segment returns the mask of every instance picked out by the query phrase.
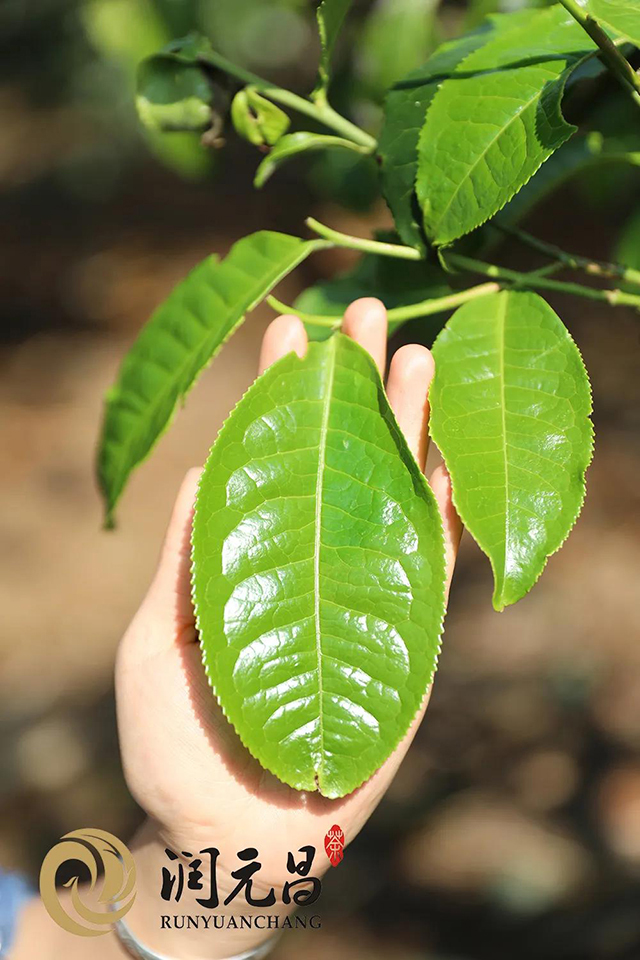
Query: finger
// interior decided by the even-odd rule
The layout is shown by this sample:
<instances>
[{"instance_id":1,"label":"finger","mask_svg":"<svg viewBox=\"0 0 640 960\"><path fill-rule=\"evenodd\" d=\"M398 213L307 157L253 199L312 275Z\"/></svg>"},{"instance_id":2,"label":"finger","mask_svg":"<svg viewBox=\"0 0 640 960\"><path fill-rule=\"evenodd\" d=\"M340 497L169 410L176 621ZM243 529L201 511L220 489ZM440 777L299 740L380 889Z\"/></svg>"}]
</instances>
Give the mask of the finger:
<instances>
[{"instance_id":1,"label":"finger","mask_svg":"<svg viewBox=\"0 0 640 960\"><path fill-rule=\"evenodd\" d=\"M195 636L193 610L190 587L191 547L191 533L194 505L201 468L192 468L186 475L179 490L165 537L157 570L142 607L145 614L152 616L159 626L156 632L158 642L164 645L169 634L182 637L191 630Z\"/></svg>"},{"instance_id":2,"label":"finger","mask_svg":"<svg viewBox=\"0 0 640 960\"><path fill-rule=\"evenodd\" d=\"M376 363L383 377L385 372L388 326L386 308L382 302L375 298L362 298L353 302L346 310L342 326L342 331L352 338L368 351Z\"/></svg>"},{"instance_id":3,"label":"finger","mask_svg":"<svg viewBox=\"0 0 640 960\"><path fill-rule=\"evenodd\" d=\"M434 471L430 479L430 485L438 504L442 518L444 531L447 578L447 594L450 585L462 532L462 523L453 504L451 482L449 474L444 464L440 464Z\"/></svg>"},{"instance_id":4,"label":"finger","mask_svg":"<svg viewBox=\"0 0 640 960\"><path fill-rule=\"evenodd\" d=\"M271 322L266 331L263 338L259 363L259 373L261 374L278 359L293 351L301 358L305 355L308 343L307 336L303 323L299 318L291 315L281 315Z\"/></svg>"},{"instance_id":5,"label":"finger","mask_svg":"<svg viewBox=\"0 0 640 960\"><path fill-rule=\"evenodd\" d=\"M387 387L387 395L399 425L404 434L408 444L422 471L424 471L428 447L428 428L429 410L428 393L435 369L432 354L427 348L416 344L409 344L400 348L395 354L391 362Z\"/></svg>"}]
</instances>

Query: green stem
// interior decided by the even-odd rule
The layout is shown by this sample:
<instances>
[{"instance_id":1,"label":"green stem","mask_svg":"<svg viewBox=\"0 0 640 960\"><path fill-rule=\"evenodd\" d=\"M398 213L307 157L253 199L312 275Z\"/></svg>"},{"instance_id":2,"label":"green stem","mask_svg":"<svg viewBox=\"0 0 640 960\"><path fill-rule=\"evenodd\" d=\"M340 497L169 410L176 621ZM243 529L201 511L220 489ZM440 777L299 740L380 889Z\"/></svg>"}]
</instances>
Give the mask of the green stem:
<instances>
[{"instance_id":1,"label":"green stem","mask_svg":"<svg viewBox=\"0 0 640 960\"><path fill-rule=\"evenodd\" d=\"M369 253L402 259L418 261L424 259L419 251L411 247L356 237L337 231L322 224L310 216L305 222L310 229L320 236L331 241L334 245Z\"/></svg>"},{"instance_id":2,"label":"green stem","mask_svg":"<svg viewBox=\"0 0 640 960\"><path fill-rule=\"evenodd\" d=\"M527 273L473 259L441 248L440 257L445 266L449 265L499 281L504 280L524 289L546 289L574 295L615 305L629 305L640 309L640 295L630 294L618 289L606 290L584 286L580 284L549 279L546 275L556 269L555 264ZM306 222L309 227L320 236L330 241L335 245L374 254L416 261L423 259L420 252L410 247L353 237L334 230L321 224L313 218L308 218Z\"/></svg>"},{"instance_id":3,"label":"green stem","mask_svg":"<svg viewBox=\"0 0 640 960\"><path fill-rule=\"evenodd\" d=\"M469 301L499 291L500 285L495 282L488 282L452 294L426 300L413 304L389 309L387 313L389 322L396 323L424 317L456 308ZM336 329L342 324L342 317L308 314L286 305L271 295L267 301L272 308L281 313L293 314L307 323Z\"/></svg>"},{"instance_id":4,"label":"green stem","mask_svg":"<svg viewBox=\"0 0 640 960\"><path fill-rule=\"evenodd\" d=\"M273 295L269 295L266 299L267 303L276 313L296 316L304 322L331 329L337 329L342 323L342 316L320 315L310 314L300 310L281 301Z\"/></svg>"},{"instance_id":5,"label":"green stem","mask_svg":"<svg viewBox=\"0 0 640 960\"><path fill-rule=\"evenodd\" d=\"M530 278L535 277L542 277L547 276L561 270L563 265L555 261L554 263L548 264L534 270L528 272L524 275Z\"/></svg>"},{"instance_id":6,"label":"green stem","mask_svg":"<svg viewBox=\"0 0 640 960\"><path fill-rule=\"evenodd\" d=\"M600 51L600 58L626 89L630 90L636 102L640 104L640 79L630 64L618 49L598 22L575 0L560 0L565 9L569 12L596 44Z\"/></svg>"},{"instance_id":7,"label":"green stem","mask_svg":"<svg viewBox=\"0 0 640 960\"><path fill-rule=\"evenodd\" d=\"M557 246L542 240L522 230L507 227L497 223L493 225L502 232L514 237L524 244L541 253L556 260L565 267L582 270L590 275L612 279L619 279L631 284L640 286L640 270L627 267L621 264L599 261L569 253Z\"/></svg>"},{"instance_id":8,"label":"green stem","mask_svg":"<svg viewBox=\"0 0 640 960\"><path fill-rule=\"evenodd\" d=\"M237 65L215 51L209 51L201 59L208 64L212 65L246 83L254 86L270 99L289 107L323 124L363 147L372 153L377 147L376 140L356 125L338 113L325 101L314 102L282 88Z\"/></svg>"},{"instance_id":9,"label":"green stem","mask_svg":"<svg viewBox=\"0 0 640 960\"><path fill-rule=\"evenodd\" d=\"M545 289L574 295L608 303L612 305L627 305L640 308L640 295L629 294L619 290L605 290L588 287L575 283L558 281L542 276L538 272L528 273L523 273L500 266L479 261L459 254L449 253L447 257L449 263L464 270L491 278L495 280L504 280L509 281L518 287L528 289Z\"/></svg>"}]
</instances>

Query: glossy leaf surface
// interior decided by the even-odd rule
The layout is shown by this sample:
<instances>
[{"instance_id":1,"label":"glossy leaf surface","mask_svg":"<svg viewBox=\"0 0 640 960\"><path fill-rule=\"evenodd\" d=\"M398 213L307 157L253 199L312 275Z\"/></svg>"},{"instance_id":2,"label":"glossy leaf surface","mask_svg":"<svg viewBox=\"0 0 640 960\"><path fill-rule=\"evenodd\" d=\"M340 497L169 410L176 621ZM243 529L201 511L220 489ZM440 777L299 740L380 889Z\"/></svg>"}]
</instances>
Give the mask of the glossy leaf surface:
<instances>
[{"instance_id":1,"label":"glossy leaf surface","mask_svg":"<svg viewBox=\"0 0 640 960\"><path fill-rule=\"evenodd\" d=\"M487 41L492 33L491 25L486 29L477 31L441 46L425 64L394 85L385 100L385 120L379 143L379 152L381 159L382 185L386 200L393 215L397 231L405 244L421 249L425 247L422 235L421 220L415 196L415 185L418 167L418 142L428 108L436 93L440 82L452 73L455 67L468 55Z\"/></svg>"},{"instance_id":2,"label":"glossy leaf surface","mask_svg":"<svg viewBox=\"0 0 640 960\"><path fill-rule=\"evenodd\" d=\"M193 594L206 671L221 706L249 751L270 771L298 790L319 790L327 797L340 797L354 790L384 762L405 734L422 701L435 670L444 609L444 555L441 522L433 494L419 470L391 413L377 369L368 354L351 340L338 333L326 343L311 343L303 360L292 353L271 367L250 389L225 424L208 458L197 497L193 531Z\"/></svg>"},{"instance_id":3,"label":"glossy leaf surface","mask_svg":"<svg viewBox=\"0 0 640 960\"><path fill-rule=\"evenodd\" d=\"M560 107L565 83L572 70L595 52L595 45L568 13L558 5L543 10L530 10L494 19L495 35L486 44L466 57L441 84L430 105L420 136L417 183L417 197L424 216L424 229L431 242L443 245L473 230L499 211L525 184L551 154L577 129L564 120Z\"/></svg>"},{"instance_id":4,"label":"glossy leaf surface","mask_svg":"<svg viewBox=\"0 0 640 960\"><path fill-rule=\"evenodd\" d=\"M587 11L603 26L628 39L636 45L640 45L640 0L588 0L584 5Z\"/></svg>"},{"instance_id":5,"label":"glossy leaf surface","mask_svg":"<svg viewBox=\"0 0 640 960\"><path fill-rule=\"evenodd\" d=\"M222 262L210 256L175 288L146 325L124 360L116 384L108 393L98 460L99 482L104 495L108 523L112 521L113 510L133 468L143 460L171 420L178 402L185 397L198 375L250 311L271 291L278 282L311 252L324 245L315 241L306 242L284 234L263 231L240 240Z\"/></svg>"},{"instance_id":6,"label":"glossy leaf surface","mask_svg":"<svg viewBox=\"0 0 640 960\"><path fill-rule=\"evenodd\" d=\"M452 316L433 347L437 370L431 390L431 431L451 474L455 504L466 527L491 560L495 579L494 606L498 611L522 598L539 578L548 557L562 545L578 515L585 495L585 472L592 455L591 395L587 375L579 352L562 321L542 298L533 293L504 291L464 305Z\"/></svg>"}]
</instances>

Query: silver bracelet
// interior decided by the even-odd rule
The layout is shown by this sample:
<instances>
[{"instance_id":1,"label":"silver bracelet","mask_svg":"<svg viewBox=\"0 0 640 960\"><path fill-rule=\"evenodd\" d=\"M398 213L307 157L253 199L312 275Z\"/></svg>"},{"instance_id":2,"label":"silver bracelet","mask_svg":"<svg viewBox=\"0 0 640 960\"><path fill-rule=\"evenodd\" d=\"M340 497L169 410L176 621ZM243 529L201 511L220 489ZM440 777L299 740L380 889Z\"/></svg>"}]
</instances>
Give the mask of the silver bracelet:
<instances>
[{"instance_id":1,"label":"silver bracelet","mask_svg":"<svg viewBox=\"0 0 640 960\"><path fill-rule=\"evenodd\" d=\"M113 925L120 942L131 955L138 960L177 960L155 952L151 950L137 939L122 918ZM271 938L264 943L250 950L225 959L228 960L260 960L268 955L274 946L278 936Z\"/></svg>"}]
</instances>

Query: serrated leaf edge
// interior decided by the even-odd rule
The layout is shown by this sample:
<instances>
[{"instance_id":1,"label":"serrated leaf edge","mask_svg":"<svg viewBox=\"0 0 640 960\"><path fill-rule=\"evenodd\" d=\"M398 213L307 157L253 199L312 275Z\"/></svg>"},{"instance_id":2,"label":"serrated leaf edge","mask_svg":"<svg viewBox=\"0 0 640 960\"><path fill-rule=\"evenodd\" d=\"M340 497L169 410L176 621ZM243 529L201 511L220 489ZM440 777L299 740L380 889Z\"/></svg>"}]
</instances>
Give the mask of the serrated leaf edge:
<instances>
[{"instance_id":1,"label":"serrated leaf edge","mask_svg":"<svg viewBox=\"0 0 640 960\"><path fill-rule=\"evenodd\" d=\"M595 445L595 431L591 416L593 409L593 397L591 381L579 347L561 318L556 314L565 331L567 338L574 346L587 382L589 401L589 407L586 415L589 428L589 441L588 458L584 468L581 473L582 484L581 495L575 514L565 536L555 548L547 554L537 574L531 583L530 587L520 596L508 603L499 604L495 591L492 598L492 604L496 612L503 613L507 606L512 606L526 596L533 588L539 580L547 566L548 560L558 552L565 543L576 524L580 516L586 497L586 473L593 460ZM451 495L453 504L464 526L485 555L489 559L495 584L497 579L496 570L493 560L480 545L468 525L463 515L464 511L460 507L457 501L455 471L447 463L432 428L433 419L429 421L429 434L441 454L451 481ZM433 344L434 357L437 371L437 342L441 333ZM447 323L441 332L447 329ZM436 377L432 381L432 387Z\"/></svg>"},{"instance_id":2,"label":"serrated leaf edge","mask_svg":"<svg viewBox=\"0 0 640 960\"><path fill-rule=\"evenodd\" d=\"M497 215L526 185L555 151L565 144L577 131L578 127L567 122L562 112L562 101L567 82L572 72L584 63L598 54L598 50L594 44L594 49L581 56L577 56L574 62L567 66L563 74L552 83L557 86L558 97L557 106L559 115L565 125L567 135L549 155L541 161L526 180L505 199L498 209L485 217L471 229L440 241L431 236L424 221L424 213L422 219L422 228L430 243L436 246L445 246L477 229ZM443 78L440 82L436 91L427 108L418 141L418 155L414 188L414 195L418 197L418 180L420 173L419 158L421 141L425 131L429 113L432 109L444 82L451 79L462 66L479 51L477 49L472 51L458 63L455 70L450 77ZM479 74L497 72L494 70L477 71ZM488 41L487 46L497 38L493 37ZM418 207L422 212L422 207L418 199ZM544 11L551 9L547 7L540 10ZM490 16L487 20L494 20ZM520 29L519 25L513 29ZM585 34L585 43L588 41Z\"/></svg>"},{"instance_id":3,"label":"serrated leaf edge","mask_svg":"<svg viewBox=\"0 0 640 960\"><path fill-rule=\"evenodd\" d=\"M301 241L300 254L290 266L279 272L265 293L253 300L213 351L207 360L196 374L185 392L178 396L166 421L143 456L133 464L116 497L110 503L109 492L102 480L100 461L109 406L118 396L118 385L130 352L145 326L153 320L155 313L163 307L166 301L162 301L155 309L148 320L141 328L118 368L115 381L104 393L104 411L97 453L97 472L98 482L105 504L105 529L113 529L115 525L115 510L120 500L132 472L149 458L157 444L173 424L178 411L201 377L222 349L251 313L281 281L312 253L327 246L327 242L322 240L305 240L288 235ZM232 245L225 257L221 259L218 254L211 254L192 269L183 280L179 281L169 294L170 297L175 289L187 281L190 275L209 259L214 267L228 258L237 244L250 237L266 231L259 231L242 238Z\"/></svg>"},{"instance_id":4,"label":"serrated leaf edge","mask_svg":"<svg viewBox=\"0 0 640 960\"><path fill-rule=\"evenodd\" d=\"M377 377L376 386L380 388L386 400L392 424L396 429L405 453L409 459L410 468L424 489L437 518L442 561L442 579L440 601L441 616L439 621L433 667L423 696L407 726L394 743L388 757L391 757L409 731L421 711L435 678L442 649L442 638L446 614L447 588L447 564L445 538L442 517L436 498L426 477L421 470L399 426L387 397L383 382L377 367L366 350L353 341L369 358ZM200 488L204 475L203 469L198 480L192 521L191 544L191 599L194 611L195 624L205 672L209 685L224 716L249 754L274 777L299 792L318 792L327 799L337 800L354 792L376 776L383 767L376 769L369 777L365 777L348 791L341 793L322 793L318 769L314 770L314 788L294 784L284 780L263 764L239 731L228 714L223 703L211 672L204 647L200 640L200 622L198 605L195 595L195 567L193 533L198 512ZM249 387L225 419L211 448L210 453L237 409L251 393L258 389L262 378L260 375ZM308 349L326 347L326 341L309 343ZM292 355L291 351L268 368L269 371ZM345 334L335 333L331 339Z\"/></svg>"}]
</instances>

